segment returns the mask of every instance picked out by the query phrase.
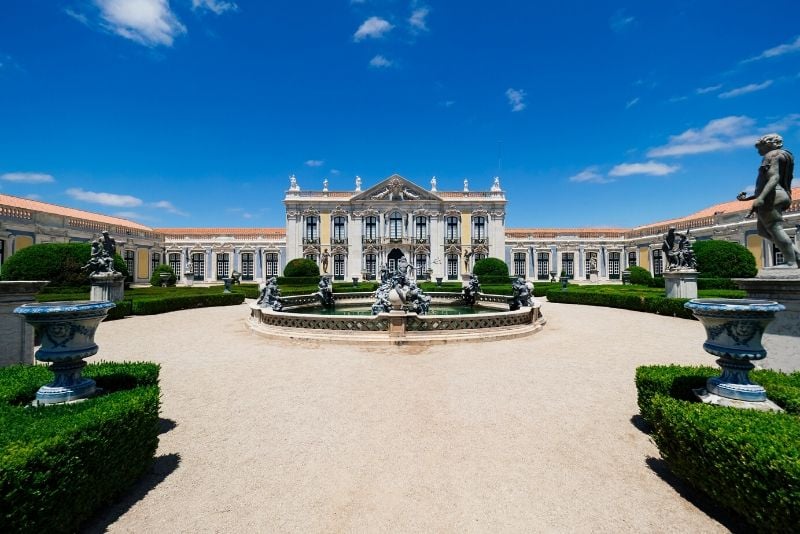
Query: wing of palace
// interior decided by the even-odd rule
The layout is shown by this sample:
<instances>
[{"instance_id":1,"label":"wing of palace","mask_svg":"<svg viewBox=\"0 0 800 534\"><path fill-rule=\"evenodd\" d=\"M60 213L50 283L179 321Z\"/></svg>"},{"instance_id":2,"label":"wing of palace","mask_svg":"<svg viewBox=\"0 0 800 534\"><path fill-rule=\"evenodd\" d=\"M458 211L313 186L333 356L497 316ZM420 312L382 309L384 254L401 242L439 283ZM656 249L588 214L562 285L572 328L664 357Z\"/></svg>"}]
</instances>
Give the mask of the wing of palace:
<instances>
[{"instance_id":1,"label":"wing of palace","mask_svg":"<svg viewBox=\"0 0 800 534\"><path fill-rule=\"evenodd\" d=\"M671 226L695 239L722 239L743 244L754 254L759 267L778 264L783 260L771 244L757 235L755 219L746 218L750 203L734 201L714 205L688 216L632 228L506 228L507 198L497 177L485 190L473 190L466 179L462 190L438 191L435 178L423 187L395 174L364 190L358 177L352 191L328 191L327 180L321 190L303 190L294 175L284 196L285 220L284 228L151 228L126 219L0 194L0 264L17 251L38 242L89 242L106 229L114 237L134 283L147 283L153 270L162 263L170 264L178 275L192 271L196 281L213 281L228 277L233 270L241 272L243 280L263 281L267 276L280 275L288 261L302 257L312 259L328 270L335 280L373 279L384 265L391 268L403 257L416 271L417 276L458 280L480 259L491 256L505 260L512 274L535 280L548 280L562 272L576 279L588 279L591 270L599 280L619 280L621 271L635 264L658 276L666 267L661 248L663 236ZM794 188L792 204L784 214L786 230L796 240L800 239L800 188Z\"/></svg>"}]
</instances>

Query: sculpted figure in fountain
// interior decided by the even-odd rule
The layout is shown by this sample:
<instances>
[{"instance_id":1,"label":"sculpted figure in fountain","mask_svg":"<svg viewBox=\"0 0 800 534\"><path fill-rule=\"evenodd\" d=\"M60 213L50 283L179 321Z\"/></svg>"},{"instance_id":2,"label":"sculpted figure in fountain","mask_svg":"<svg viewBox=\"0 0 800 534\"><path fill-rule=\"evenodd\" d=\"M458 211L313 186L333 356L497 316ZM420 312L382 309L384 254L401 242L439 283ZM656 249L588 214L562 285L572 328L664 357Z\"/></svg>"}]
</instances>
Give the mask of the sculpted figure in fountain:
<instances>
[{"instance_id":1,"label":"sculpted figure in fountain","mask_svg":"<svg viewBox=\"0 0 800 534\"><path fill-rule=\"evenodd\" d=\"M519 309L524 306L529 307L533 306L533 302L531 289L524 279L519 277L512 282L512 298L509 303L510 311L514 311Z\"/></svg>"},{"instance_id":2,"label":"sculpted figure in fountain","mask_svg":"<svg viewBox=\"0 0 800 534\"><path fill-rule=\"evenodd\" d=\"M318 285L319 289L316 295L320 301L321 305L325 308L334 308L334 298L331 284L329 278L322 276Z\"/></svg>"},{"instance_id":3,"label":"sculpted figure in fountain","mask_svg":"<svg viewBox=\"0 0 800 534\"><path fill-rule=\"evenodd\" d=\"M476 300L477 295L480 291L480 284L477 277L475 275L471 275L468 283L463 289L463 294L462 299L465 305L469 306L473 306Z\"/></svg>"},{"instance_id":4,"label":"sculpted figure in fountain","mask_svg":"<svg viewBox=\"0 0 800 534\"><path fill-rule=\"evenodd\" d=\"M275 311L279 311L283 308L282 299L280 295L280 290L277 286L277 278L273 276L264 284L256 304L263 308L270 308Z\"/></svg>"}]
</instances>

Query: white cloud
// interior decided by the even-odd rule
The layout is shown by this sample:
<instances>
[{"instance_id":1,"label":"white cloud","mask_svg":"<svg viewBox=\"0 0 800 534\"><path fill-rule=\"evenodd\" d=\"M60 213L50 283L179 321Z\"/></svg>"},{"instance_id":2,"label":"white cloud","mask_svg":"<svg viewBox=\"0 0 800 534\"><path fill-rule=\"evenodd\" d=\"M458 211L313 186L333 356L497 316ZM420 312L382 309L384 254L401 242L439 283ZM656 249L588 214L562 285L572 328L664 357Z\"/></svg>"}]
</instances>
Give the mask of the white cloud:
<instances>
[{"instance_id":1,"label":"white cloud","mask_svg":"<svg viewBox=\"0 0 800 534\"><path fill-rule=\"evenodd\" d=\"M393 62L382 55L378 54L370 60L369 65L374 68L387 68L393 65Z\"/></svg>"},{"instance_id":2,"label":"white cloud","mask_svg":"<svg viewBox=\"0 0 800 534\"><path fill-rule=\"evenodd\" d=\"M505 93L512 108L512 112L518 112L523 110L527 107L524 101L526 94L522 89L516 90L518 89L509 88Z\"/></svg>"},{"instance_id":3,"label":"white cloud","mask_svg":"<svg viewBox=\"0 0 800 534\"><path fill-rule=\"evenodd\" d=\"M722 85L713 85L715 86L710 86L701 88L697 88L695 91L696 94L705 94L713 92L715 92L720 89L721 89Z\"/></svg>"},{"instance_id":4,"label":"white cloud","mask_svg":"<svg viewBox=\"0 0 800 534\"><path fill-rule=\"evenodd\" d=\"M171 213L184 216L188 216L188 213L182 211L177 208L170 202L165 200L160 200L149 205L155 208L163 209Z\"/></svg>"},{"instance_id":5,"label":"white cloud","mask_svg":"<svg viewBox=\"0 0 800 534\"><path fill-rule=\"evenodd\" d=\"M592 166L569 178L569 181L579 183L596 183L601 184L613 182L614 180L606 177L599 173L597 166Z\"/></svg>"},{"instance_id":6,"label":"white cloud","mask_svg":"<svg viewBox=\"0 0 800 534\"><path fill-rule=\"evenodd\" d=\"M353 37L356 42L360 41L366 38L380 38L390 31L394 26L384 19L373 16L364 21L355 33Z\"/></svg>"},{"instance_id":7,"label":"white cloud","mask_svg":"<svg viewBox=\"0 0 800 534\"><path fill-rule=\"evenodd\" d=\"M749 84L745 86L741 87L725 92L719 94L718 97L721 98L730 98L762 90L767 88L773 84L773 80L768 80L759 84Z\"/></svg>"},{"instance_id":8,"label":"white cloud","mask_svg":"<svg viewBox=\"0 0 800 534\"><path fill-rule=\"evenodd\" d=\"M84 14L73 10L69 8L65 8L64 11L70 17L84 25L89 26L89 22L88 17Z\"/></svg>"},{"instance_id":9,"label":"white cloud","mask_svg":"<svg viewBox=\"0 0 800 534\"><path fill-rule=\"evenodd\" d=\"M335 175L340 175L341 173L341 171L337 169L330 169L330 174Z\"/></svg>"},{"instance_id":10,"label":"white cloud","mask_svg":"<svg viewBox=\"0 0 800 534\"><path fill-rule=\"evenodd\" d=\"M70 188L65 192L74 199L104 205L118 207L137 207L143 204L142 199L128 195L122 195L110 193L100 192L85 191L79 188Z\"/></svg>"},{"instance_id":11,"label":"white cloud","mask_svg":"<svg viewBox=\"0 0 800 534\"><path fill-rule=\"evenodd\" d=\"M669 165L653 161L649 161L642 163L630 163L615 165L609 172L609 176L622 176L639 175L664 176L676 172L680 167L676 165Z\"/></svg>"},{"instance_id":12,"label":"white cloud","mask_svg":"<svg viewBox=\"0 0 800 534\"><path fill-rule=\"evenodd\" d=\"M238 5L234 2L219 0L192 0L192 5L193 9L203 9L211 11L218 15L222 14L227 11L238 11Z\"/></svg>"},{"instance_id":13,"label":"white cloud","mask_svg":"<svg viewBox=\"0 0 800 534\"><path fill-rule=\"evenodd\" d=\"M313 167L319 167L323 165L324 164L324 160L307 160L305 163L306 166Z\"/></svg>"},{"instance_id":14,"label":"white cloud","mask_svg":"<svg viewBox=\"0 0 800 534\"><path fill-rule=\"evenodd\" d=\"M456 104L454 100L447 100L443 102L442 101L442 105L447 108L451 107Z\"/></svg>"},{"instance_id":15,"label":"white cloud","mask_svg":"<svg viewBox=\"0 0 800 534\"><path fill-rule=\"evenodd\" d=\"M409 20L409 24L411 25L412 31L428 31L426 19L430 11L429 7L421 7L414 10Z\"/></svg>"},{"instance_id":16,"label":"white cloud","mask_svg":"<svg viewBox=\"0 0 800 534\"><path fill-rule=\"evenodd\" d=\"M777 57L789 53L800 51L800 35L792 42L780 45L766 50L757 56L746 60L743 62L749 62L769 58Z\"/></svg>"},{"instance_id":17,"label":"white cloud","mask_svg":"<svg viewBox=\"0 0 800 534\"><path fill-rule=\"evenodd\" d=\"M625 30L635 22L636 20L634 16L627 15L626 11L624 9L620 9L611 16L609 20L609 24L612 30L616 32L620 32Z\"/></svg>"},{"instance_id":18,"label":"white cloud","mask_svg":"<svg viewBox=\"0 0 800 534\"><path fill-rule=\"evenodd\" d=\"M632 107L637 104L640 100L640 98L638 97L636 97L626 103L626 109L628 109Z\"/></svg>"},{"instance_id":19,"label":"white cloud","mask_svg":"<svg viewBox=\"0 0 800 534\"><path fill-rule=\"evenodd\" d=\"M137 212L129 211L120 211L112 214L117 217L135 221L147 220L151 220L153 219Z\"/></svg>"},{"instance_id":20,"label":"white cloud","mask_svg":"<svg viewBox=\"0 0 800 534\"><path fill-rule=\"evenodd\" d=\"M171 46L176 37L186 32L186 28L172 11L167 0L94 0L100 11L106 28L121 36L147 46L155 46L160 45Z\"/></svg>"},{"instance_id":21,"label":"white cloud","mask_svg":"<svg viewBox=\"0 0 800 534\"><path fill-rule=\"evenodd\" d=\"M678 135L670 136L668 143L662 146L650 149L647 153L648 157L681 156L684 155L706 153L746 146L752 146L757 137L754 132L755 121L747 116L730 116L713 120L700 129L689 129Z\"/></svg>"},{"instance_id":22,"label":"white cloud","mask_svg":"<svg viewBox=\"0 0 800 534\"><path fill-rule=\"evenodd\" d=\"M800 114L794 113L796 114L790 114L776 121L769 124L761 130L768 133L771 132L782 132L795 127L800 126Z\"/></svg>"},{"instance_id":23,"label":"white cloud","mask_svg":"<svg viewBox=\"0 0 800 534\"><path fill-rule=\"evenodd\" d=\"M12 172L0 175L0 180L11 182L32 184L49 183L56 182L52 175L43 173L25 172Z\"/></svg>"}]
</instances>

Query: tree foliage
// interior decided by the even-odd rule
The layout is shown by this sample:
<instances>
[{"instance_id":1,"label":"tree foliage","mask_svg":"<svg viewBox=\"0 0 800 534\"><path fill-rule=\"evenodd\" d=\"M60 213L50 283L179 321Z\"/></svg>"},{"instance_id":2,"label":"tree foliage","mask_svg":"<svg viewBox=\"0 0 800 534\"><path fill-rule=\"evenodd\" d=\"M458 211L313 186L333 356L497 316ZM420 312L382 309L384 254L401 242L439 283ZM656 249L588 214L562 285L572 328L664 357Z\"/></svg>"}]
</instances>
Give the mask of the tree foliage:
<instances>
[{"instance_id":1,"label":"tree foliage","mask_svg":"<svg viewBox=\"0 0 800 534\"><path fill-rule=\"evenodd\" d=\"M638 266L632 266L627 269L630 273L630 282L633 284L648 286L652 285L653 280L652 276L648 270L642 267Z\"/></svg>"},{"instance_id":2,"label":"tree foliage","mask_svg":"<svg viewBox=\"0 0 800 534\"><path fill-rule=\"evenodd\" d=\"M80 268L88 263L91 253L91 245L87 243L44 243L30 246L18 251L3 263L0 280L7 281L24 281L45 280L50 282L50 286L85 286L89 284L89 275ZM117 254L114 259L114 268L126 277L128 276L127 266L124 260Z\"/></svg>"},{"instance_id":3,"label":"tree foliage","mask_svg":"<svg viewBox=\"0 0 800 534\"><path fill-rule=\"evenodd\" d=\"M503 260L496 258L484 258L476 262L473 268L473 274L477 276L501 276L508 277L510 272L507 264Z\"/></svg>"},{"instance_id":4,"label":"tree foliage","mask_svg":"<svg viewBox=\"0 0 800 534\"><path fill-rule=\"evenodd\" d=\"M284 277L319 277L320 273L319 266L312 260L304 258L299 258L289 261L284 270Z\"/></svg>"},{"instance_id":5,"label":"tree foliage","mask_svg":"<svg viewBox=\"0 0 800 534\"><path fill-rule=\"evenodd\" d=\"M177 279L176 275L172 267L165 264L161 264L155 268L151 276L150 281L151 286L157 287L162 286L161 273L167 273L170 275L167 281L167 286L175 286Z\"/></svg>"},{"instance_id":6,"label":"tree foliage","mask_svg":"<svg viewBox=\"0 0 800 534\"><path fill-rule=\"evenodd\" d=\"M751 252L745 247L737 243L719 240L701 240L693 243L693 251L697 261L698 270L703 277L724 278L745 278L754 277L757 273L756 261Z\"/></svg>"}]
</instances>

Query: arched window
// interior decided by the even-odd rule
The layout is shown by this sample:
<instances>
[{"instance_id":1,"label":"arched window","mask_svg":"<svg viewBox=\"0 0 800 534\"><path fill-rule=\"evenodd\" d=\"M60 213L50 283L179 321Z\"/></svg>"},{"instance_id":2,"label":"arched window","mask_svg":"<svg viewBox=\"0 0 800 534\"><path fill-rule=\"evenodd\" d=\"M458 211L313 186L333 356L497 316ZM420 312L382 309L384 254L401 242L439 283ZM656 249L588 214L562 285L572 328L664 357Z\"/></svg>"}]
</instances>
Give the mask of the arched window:
<instances>
[{"instance_id":1,"label":"arched window","mask_svg":"<svg viewBox=\"0 0 800 534\"><path fill-rule=\"evenodd\" d=\"M619 279L620 277L621 252L609 252L609 279Z\"/></svg>"},{"instance_id":2,"label":"arched window","mask_svg":"<svg viewBox=\"0 0 800 534\"><path fill-rule=\"evenodd\" d=\"M566 275L567 277L572 278L574 277L574 253L570 252L563 252L562 255L562 270Z\"/></svg>"},{"instance_id":3,"label":"arched window","mask_svg":"<svg viewBox=\"0 0 800 534\"><path fill-rule=\"evenodd\" d=\"M427 254L416 254L415 258L416 276L421 279L427 276Z\"/></svg>"},{"instance_id":4,"label":"arched window","mask_svg":"<svg viewBox=\"0 0 800 534\"><path fill-rule=\"evenodd\" d=\"M367 279L375 280L377 262L377 258L375 254L366 254L364 258L365 262L364 264L364 268L367 274Z\"/></svg>"},{"instance_id":5,"label":"arched window","mask_svg":"<svg viewBox=\"0 0 800 534\"><path fill-rule=\"evenodd\" d=\"M637 264L637 259L636 252L634 251L629 251L628 254L628 265L629 267L636 266Z\"/></svg>"},{"instance_id":6,"label":"arched window","mask_svg":"<svg viewBox=\"0 0 800 534\"><path fill-rule=\"evenodd\" d=\"M229 271L230 261L230 255L227 253L219 253L216 255L217 263L216 276L217 280L228 277L230 270Z\"/></svg>"},{"instance_id":7,"label":"arched window","mask_svg":"<svg viewBox=\"0 0 800 534\"><path fill-rule=\"evenodd\" d=\"M317 244L319 239L318 226L318 218L311 216L306 218L304 244Z\"/></svg>"},{"instance_id":8,"label":"arched window","mask_svg":"<svg viewBox=\"0 0 800 534\"><path fill-rule=\"evenodd\" d=\"M192 271L194 275L194 280L203 280L205 273L205 254L201 252L191 254Z\"/></svg>"},{"instance_id":9,"label":"arched window","mask_svg":"<svg viewBox=\"0 0 800 534\"><path fill-rule=\"evenodd\" d=\"M423 242L427 240L428 233L427 226L427 217L421 216L417 216L415 219L415 232L414 236L416 241Z\"/></svg>"},{"instance_id":10,"label":"arched window","mask_svg":"<svg viewBox=\"0 0 800 534\"><path fill-rule=\"evenodd\" d=\"M243 252L241 255L241 266L242 280L253 280L254 276L254 254L251 252Z\"/></svg>"},{"instance_id":11,"label":"arched window","mask_svg":"<svg viewBox=\"0 0 800 534\"><path fill-rule=\"evenodd\" d=\"M175 273L177 279L181 279L183 272L183 267L181 263L181 253L170 253L168 257L169 259L169 264Z\"/></svg>"},{"instance_id":12,"label":"arched window","mask_svg":"<svg viewBox=\"0 0 800 534\"><path fill-rule=\"evenodd\" d=\"M458 255L454 254L448 254L446 259L447 267L447 280L453 280L457 279L458 275Z\"/></svg>"},{"instance_id":13,"label":"arched window","mask_svg":"<svg viewBox=\"0 0 800 534\"><path fill-rule=\"evenodd\" d=\"M537 252L537 278L540 280L548 280L550 269L550 263L549 256L550 256L548 252Z\"/></svg>"},{"instance_id":14,"label":"arched window","mask_svg":"<svg viewBox=\"0 0 800 534\"><path fill-rule=\"evenodd\" d=\"M526 252L514 252L513 263L514 275L520 277L527 277L526 268Z\"/></svg>"},{"instance_id":15,"label":"arched window","mask_svg":"<svg viewBox=\"0 0 800 534\"><path fill-rule=\"evenodd\" d=\"M457 243L460 241L458 229L458 217L450 216L446 218L446 239L449 244Z\"/></svg>"},{"instance_id":16,"label":"arched window","mask_svg":"<svg viewBox=\"0 0 800 534\"><path fill-rule=\"evenodd\" d=\"M363 236L365 240L371 241L376 240L378 236L377 231L377 217L374 216L364 217L364 232Z\"/></svg>"},{"instance_id":17,"label":"arched window","mask_svg":"<svg viewBox=\"0 0 800 534\"><path fill-rule=\"evenodd\" d=\"M486 218L482 216L477 216L472 219L473 224L472 233L473 243L478 244L484 244L486 239Z\"/></svg>"},{"instance_id":18,"label":"arched window","mask_svg":"<svg viewBox=\"0 0 800 534\"><path fill-rule=\"evenodd\" d=\"M265 255L265 276L276 276L279 274L278 269L278 253L274 252L267 252ZM312 256L310 259L316 261L316 257Z\"/></svg>"},{"instance_id":19,"label":"arched window","mask_svg":"<svg viewBox=\"0 0 800 534\"><path fill-rule=\"evenodd\" d=\"M345 260L346 256L342 254L334 254L333 260L334 280L344 280L345 274Z\"/></svg>"}]
</instances>

